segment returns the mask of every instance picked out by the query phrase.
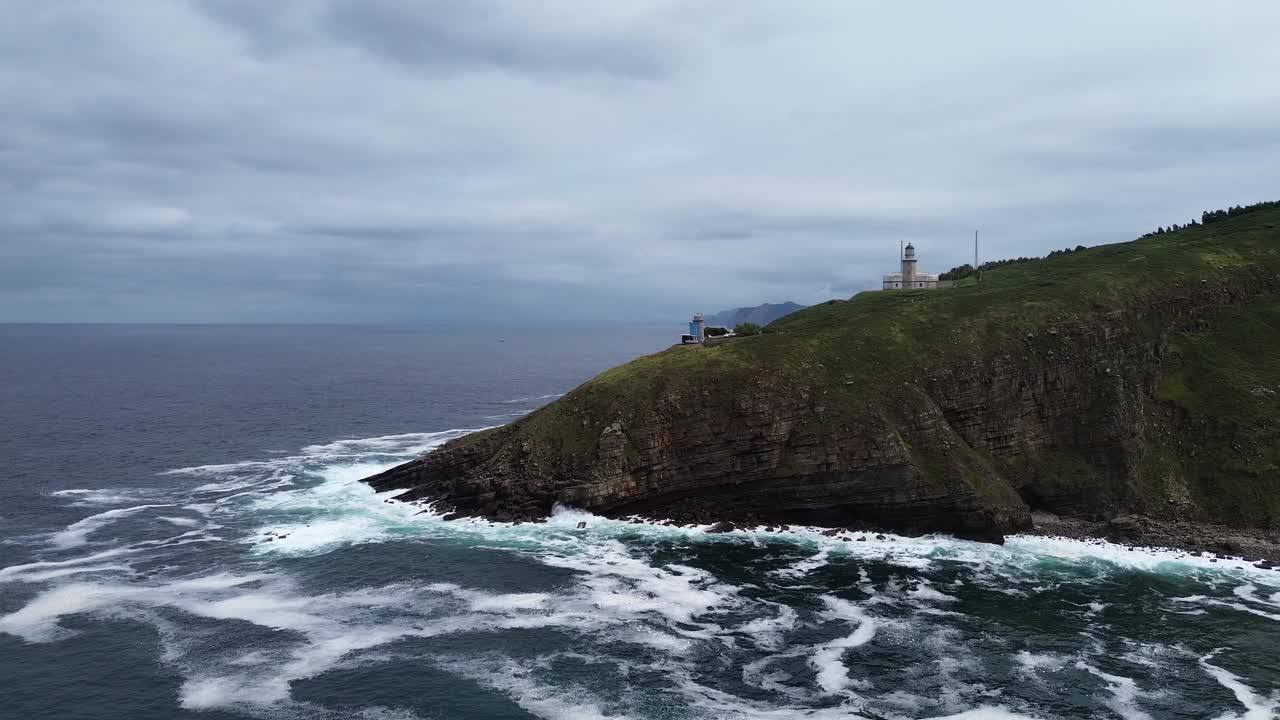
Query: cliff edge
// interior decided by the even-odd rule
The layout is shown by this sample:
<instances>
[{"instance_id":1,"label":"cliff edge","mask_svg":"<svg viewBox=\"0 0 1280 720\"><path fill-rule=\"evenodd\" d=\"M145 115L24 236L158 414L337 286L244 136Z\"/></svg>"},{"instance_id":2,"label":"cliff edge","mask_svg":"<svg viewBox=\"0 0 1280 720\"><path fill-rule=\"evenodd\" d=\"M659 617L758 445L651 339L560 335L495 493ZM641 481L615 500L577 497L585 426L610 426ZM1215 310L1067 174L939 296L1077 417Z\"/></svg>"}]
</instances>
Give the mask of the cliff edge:
<instances>
[{"instance_id":1,"label":"cliff edge","mask_svg":"<svg viewBox=\"0 0 1280 720\"><path fill-rule=\"evenodd\" d=\"M400 500L430 500L441 510L502 520L536 519L560 502L610 516L640 515L686 521L790 522L915 532L940 531L991 542L1031 525L1032 510L1094 520L1125 514L1268 529L1280 522L1280 208L1270 207L1182 230L999 268L949 290L870 292L802 310L771 324L765 334L709 346L677 346L606 371L539 411L506 426L457 439L434 452L365 480L379 491L401 489Z\"/></svg>"}]
</instances>

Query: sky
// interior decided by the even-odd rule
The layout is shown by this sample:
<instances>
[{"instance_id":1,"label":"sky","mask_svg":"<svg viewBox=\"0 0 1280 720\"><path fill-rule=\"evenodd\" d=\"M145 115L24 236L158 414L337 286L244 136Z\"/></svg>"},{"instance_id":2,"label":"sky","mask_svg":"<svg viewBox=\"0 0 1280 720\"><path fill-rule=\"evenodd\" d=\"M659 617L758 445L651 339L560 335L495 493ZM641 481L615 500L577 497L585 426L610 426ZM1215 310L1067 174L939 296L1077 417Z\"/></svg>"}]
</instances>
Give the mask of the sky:
<instances>
[{"instance_id":1,"label":"sky","mask_svg":"<svg viewBox=\"0 0 1280 720\"><path fill-rule=\"evenodd\" d=\"M788 300L808 304L879 287L879 275L895 270L900 240L915 243L922 271L939 272L972 259L973 229L980 229L983 259L1044 253L1060 247L1124 241L1212 208L1280 198L1280 1L1015 2L863 3L850 0L170 0L0 0L0 322L231 322L474 325L684 322L691 313Z\"/></svg>"}]
</instances>

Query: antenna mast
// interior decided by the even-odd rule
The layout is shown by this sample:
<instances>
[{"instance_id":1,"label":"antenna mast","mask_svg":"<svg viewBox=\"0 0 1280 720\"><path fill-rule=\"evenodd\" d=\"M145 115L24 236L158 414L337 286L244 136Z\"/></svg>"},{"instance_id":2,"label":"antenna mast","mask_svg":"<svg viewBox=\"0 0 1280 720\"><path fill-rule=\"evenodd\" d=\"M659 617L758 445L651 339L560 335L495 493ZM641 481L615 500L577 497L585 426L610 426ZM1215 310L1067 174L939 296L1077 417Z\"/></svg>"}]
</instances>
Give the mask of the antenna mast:
<instances>
[{"instance_id":1,"label":"antenna mast","mask_svg":"<svg viewBox=\"0 0 1280 720\"><path fill-rule=\"evenodd\" d=\"M973 266L975 275L980 283L981 278L979 272L979 257L978 230L975 228L974 237L974 262Z\"/></svg>"}]
</instances>

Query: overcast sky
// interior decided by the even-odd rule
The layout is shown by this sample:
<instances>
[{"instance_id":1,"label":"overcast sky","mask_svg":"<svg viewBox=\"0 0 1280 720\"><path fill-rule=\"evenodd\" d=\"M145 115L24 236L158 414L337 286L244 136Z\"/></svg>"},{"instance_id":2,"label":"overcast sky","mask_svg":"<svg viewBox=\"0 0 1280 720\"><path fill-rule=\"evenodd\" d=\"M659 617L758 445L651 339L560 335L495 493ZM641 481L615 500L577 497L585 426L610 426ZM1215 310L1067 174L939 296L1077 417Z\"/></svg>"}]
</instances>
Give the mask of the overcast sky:
<instances>
[{"instance_id":1,"label":"overcast sky","mask_svg":"<svg viewBox=\"0 0 1280 720\"><path fill-rule=\"evenodd\" d=\"M878 286L878 275L894 270L899 240L915 242L922 270L940 272L971 258L973 228L981 228L985 259L1124 240L1215 207L1280 197L1280 2L1058 2L868 3L810 0L477 0L0 0L0 321L484 323L685 320L692 311L787 300L808 304Z\"/></svg>"}]
</instances>

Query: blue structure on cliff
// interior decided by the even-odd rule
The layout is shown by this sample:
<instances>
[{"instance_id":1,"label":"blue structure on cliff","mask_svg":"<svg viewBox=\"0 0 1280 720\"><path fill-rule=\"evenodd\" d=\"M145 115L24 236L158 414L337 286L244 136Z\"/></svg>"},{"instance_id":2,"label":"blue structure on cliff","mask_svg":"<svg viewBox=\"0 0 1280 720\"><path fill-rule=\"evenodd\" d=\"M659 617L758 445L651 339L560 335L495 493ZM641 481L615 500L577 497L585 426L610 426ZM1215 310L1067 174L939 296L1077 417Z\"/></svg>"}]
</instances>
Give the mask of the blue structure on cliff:
<instances>
[{"instance_id":1,"label":"blue structure on cliff","mask_svg":"<svg viewBox=\"0 0 1280 720\"><path fill-rule=\"evenodd\" d=\"M704 325L704 315L697 312L689 323L689 333L682 336L681 340L682 344L698 344L703 342L705 338Z\"/></svg>"}]
</instances>

